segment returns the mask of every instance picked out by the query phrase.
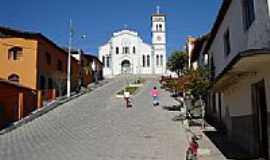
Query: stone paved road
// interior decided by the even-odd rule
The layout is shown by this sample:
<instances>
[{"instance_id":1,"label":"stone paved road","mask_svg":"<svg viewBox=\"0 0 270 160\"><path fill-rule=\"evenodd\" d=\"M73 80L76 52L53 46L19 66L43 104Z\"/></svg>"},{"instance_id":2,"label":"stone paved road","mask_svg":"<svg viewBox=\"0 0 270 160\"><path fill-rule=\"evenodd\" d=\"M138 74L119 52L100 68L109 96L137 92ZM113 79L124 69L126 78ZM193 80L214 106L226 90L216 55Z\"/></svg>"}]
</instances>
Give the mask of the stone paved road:
<instances>
[{"instance_id":1,"label":"stone paved road","mask_svg":"<svg viewBox=\"0 0 270 160\"><path fill-rule=\"evenodd\" d=\"M157 83L152 80L145 84L134 98L134 107L129 109L124 108L124 103L122 99L117 99L113 96L123 85L127 81L119 79L115 79L110 83L92 92L66 104L11 132L4 135L0 136L0 160L180 160L184 159L184 153L186 142L185 134L181 127L179 122L175 122L171 120L176 113L165 111L161 107L153 108L151 104L151 98L149 94L151 87ZM162 92L161 105L172 105L175 103L166 92Z\"/></svg>"}]
</instances>

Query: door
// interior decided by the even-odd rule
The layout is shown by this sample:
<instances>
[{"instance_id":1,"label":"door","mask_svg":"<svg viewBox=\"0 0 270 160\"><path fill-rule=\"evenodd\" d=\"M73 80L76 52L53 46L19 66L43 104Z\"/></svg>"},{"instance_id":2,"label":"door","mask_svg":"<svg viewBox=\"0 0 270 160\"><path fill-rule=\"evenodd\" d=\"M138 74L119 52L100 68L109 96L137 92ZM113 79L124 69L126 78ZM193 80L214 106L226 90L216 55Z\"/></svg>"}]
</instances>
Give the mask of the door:
<instances>
[{"instance_id":1,"label":"door","mask_svg":"<svg viewBox=\"0 0 270 160\"><path fill-rule=\"evenodd\" d=\"M122 74L132 73L131 72L131 65L130 61L126 60L124 60L121 64L121 68Z\"/></svg>"},{"instance_id":2,"label":"door","mask_svg":"<svg viewBox=\"0 0 270 160\"><path fill-rule=\"evenodd\" d=\"M0 130L4 127L5 123L4 111L4 107L1 103L0 106Z\"/></svg>"},{"instance_id":3,"label":"door","mask_svg":"<svg viewBox=\"0 0 270 160\"><path fill-rule=\"evenodd\" d=\"M255 135L255 139L257 142L256 148L258 156L261 158L268 159L269 156L268 151L268 140L267 121L267 106L265 88L265 82L263 81L261 81L257 83L252 85L252 96L254 115Z\"/></svg>"}]
</instances>

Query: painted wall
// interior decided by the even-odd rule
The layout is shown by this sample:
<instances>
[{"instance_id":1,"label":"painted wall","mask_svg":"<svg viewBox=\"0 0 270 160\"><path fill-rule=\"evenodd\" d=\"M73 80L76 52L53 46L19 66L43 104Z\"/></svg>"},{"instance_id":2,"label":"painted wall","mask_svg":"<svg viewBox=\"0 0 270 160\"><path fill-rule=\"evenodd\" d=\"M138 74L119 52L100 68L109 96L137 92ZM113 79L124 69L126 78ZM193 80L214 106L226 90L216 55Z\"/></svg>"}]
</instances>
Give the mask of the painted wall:
<instances>
[{"instance_id":1,"label":"painted wall","mask_svg":"<svg viewBox=\"0 0 270 160\"><path fill-rule=\"evenodd\" d=\"M23 93L23 117L27 116L31 112L36 109L37 103L37 97L36 92L35 92L30 89L19 87L5 83L0 81L0 129L18 120L19 111L18 107L19 93Z\"/></svg>"},{"instance_id":2,"label":"painted wall","mask_svg":"<svg viewBox=\"0 0 270 160\"><path fill-rule=\"evenodd\" d=\"M152 50L151 46L143 42L143 41L138 35L138 33L132 31L126 30L122 30L122 31L114 33L113 36L110 41L99 49L99 58L102 62L102 58L104 55L105 59L104 68L104 75L105 77L118 75L123 73L122 72L122 68L121 64L124 60L128 60L131 63L130 72L134 74L151 74L152 72L152 63L153 65L152 58ZM142 56L142 55L146 55L145 56L149 55L150 57L150 65L148 68L147 66L143 67ZM110 67L108 68L106 64L106 57L110 56L111 55L110 63ZM129 53L125 54L123 50L124 46L129 48ZM117 46L119 48L119 52L120 53L116 54L116 50ZM133 47L135 47L135 53L133 53Z\"/></svg>"},{"instance_id":3,"label":"painted wall","mask_svg":"<svg viewBox=\"0 0 270 160\"><path fill-rule=\"evenodd\" d=\"M228 11L210 48L209 54L213 55L216 69L216 76L220 74L228 63L240 52L250 49L269 48L270 44L270 35L269 16L266 1L262 0L255 0L255 14L256 18L254 22L251 26L248 31L244 30L243 20L242 16L243 10L241 1L232 1ZM230 33L231 51L230 55L226 57L224 51L224 33L229 29Z\"/></svg>"},{"instance_id":4,"label":"painted wall","mask_svg":"<svg viewBox=\"0 0 270 160\"><path fill-rule=\"evenodd\" d=\"M8 79L8 77L12 74L16 74L19 76L20 80L20 84L21 84L30 88L35 89L36 89L37 83L36 79L37 73L37 42L36 40L20 38L0 38L0 77L4 79ZM22 54L22 58L21 56L18 60L8 59L8 50L13 47L20 47L23 49Z\"/></svg>"},{"instance_id":5,"label":"painted wall","mask_svg":"<svg viewBox=\"0 0 270 160\"><path fill-rule=\"evenodd\" d=\"M223 92L223 96L222 119L225 124L229 132L230 138L239 143L243 148L247 149L250 153L254 153L254 145L255 141L254 138L254 134L253 117L252 100L251 89L251 85L260 81L265 80L268 115L269 117L270 113L270 73L268 69L263 66L268 64L262 64L256 69L257 74L252 76L244 77L233 85L227 88ZM268 136L270 139L270 122L268 118ZM244 140L245 144L242 143Z\"/></svg>"}]
</instances>

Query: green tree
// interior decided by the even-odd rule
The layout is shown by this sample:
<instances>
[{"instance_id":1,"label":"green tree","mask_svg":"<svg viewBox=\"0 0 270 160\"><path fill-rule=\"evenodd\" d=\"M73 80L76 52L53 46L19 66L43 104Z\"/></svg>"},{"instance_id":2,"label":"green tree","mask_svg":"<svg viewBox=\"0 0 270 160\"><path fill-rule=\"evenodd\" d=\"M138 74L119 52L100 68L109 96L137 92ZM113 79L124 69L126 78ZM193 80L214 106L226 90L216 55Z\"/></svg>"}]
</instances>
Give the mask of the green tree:
<instances>
[{"instance_id":1,"label":"green tree","mask_svg":"<svg viewBox=\"0 0 270 160\"><path fill-rule=\"evenodd\" d=\"M188 57L186 53L182 51L179 51L175 50L175 52L174 50L169 58L168 63L168 67L171 71L176 72L179 77L183 72L184 74L184 72L187 67L188 61Z\"/></svg>"}]
</instances>

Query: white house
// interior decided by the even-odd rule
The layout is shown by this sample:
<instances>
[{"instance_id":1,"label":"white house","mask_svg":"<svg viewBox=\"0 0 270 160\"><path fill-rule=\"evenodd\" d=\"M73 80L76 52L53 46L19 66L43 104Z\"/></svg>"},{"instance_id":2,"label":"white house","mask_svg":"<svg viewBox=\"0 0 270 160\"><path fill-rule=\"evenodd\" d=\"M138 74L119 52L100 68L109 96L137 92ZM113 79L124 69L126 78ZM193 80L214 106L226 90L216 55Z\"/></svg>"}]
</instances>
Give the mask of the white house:
<instances>
[{"instance_id":1,"label":"white house","mask_svg":"<svg viewBox=\"0 0 270 160\"><path fill-rule=\"evenodd\" d=\"M166 71L166 16L160 13L158 8L156 13L152 15L151 21L152 25L152 44L146 44L142 39L137 32L130 30L126 28L117 32L114 32L110 40L105 44L99 48L99 59L103 62L104 66L104 70L103 72L105 77L113 77L117 75L124 74L164 74Z\"/></svg>"},{"instance_id":2,"label":"white house","mask_svg":"<svg viewBox=\"0 0 270 160\"><path fill-rule=\"evenodd\" d=\"M230 139L238 144L247 151L246 154L265 159L269 159L270 133L270 55L270 25L269 0L224 0L216 21L212 29L206 49L209 54L210 65L212 73L213 87L211 98L211 104L207 111L210 116L215 117L217 121L224 125Z\"/></svg>"}]
</instances>

